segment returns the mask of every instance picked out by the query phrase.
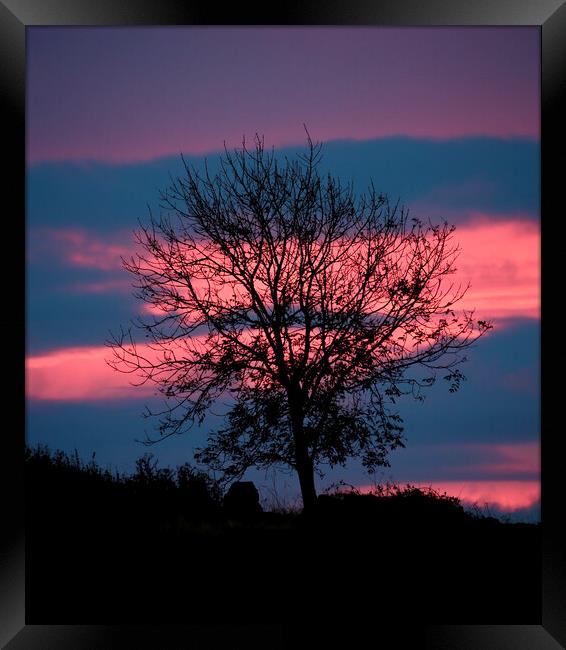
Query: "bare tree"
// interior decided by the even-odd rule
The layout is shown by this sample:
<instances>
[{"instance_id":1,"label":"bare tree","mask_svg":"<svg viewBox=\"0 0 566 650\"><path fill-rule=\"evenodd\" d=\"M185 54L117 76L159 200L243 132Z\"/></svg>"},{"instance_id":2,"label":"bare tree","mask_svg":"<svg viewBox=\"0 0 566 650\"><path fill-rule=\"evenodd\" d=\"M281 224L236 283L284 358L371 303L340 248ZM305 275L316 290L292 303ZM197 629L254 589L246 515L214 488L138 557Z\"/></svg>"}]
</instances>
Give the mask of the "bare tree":
<instances>
[{"instance_id":1,"label":"bare tree","mask_svg":"<svg viewBox=\"0 0 566 650\"><path fill-rule=\"evenodd\" d=\"M455 307L467 289L450 281L459 247L453 243L454 226L419 221L371 187L361 195L355 194L352 185L319 173L322 146L309 140L305 153L289 159L265 148L263 139L256 135L254 146L223 152L217 174L195 169L183 160L185 173L160 194L163 213L135 232L141 252L123 263L135 278L136 296L150 305L153 314L134 323L145 333L147 344L136 343L131 330L122 331L109 342L114 352L113 367L155 383L166 398L166 408L158 413L160 435L147 444L184 432L201 421L216 402L228 406L224 427L209 434L206 446L196 451L195 458L230 478L240 477L248 467L288 466L297 471L305 509L316 501L314 474L323 464L343 465L349 457L360 457L368 471L388 464L388 451L403 445L401 417L391 409L400 395L409 394L422 400L422 389L432 385L440 370L454 392L464 377L457 367L464 359L462 351L492 326Z\"/></svg>"}]
</instances>

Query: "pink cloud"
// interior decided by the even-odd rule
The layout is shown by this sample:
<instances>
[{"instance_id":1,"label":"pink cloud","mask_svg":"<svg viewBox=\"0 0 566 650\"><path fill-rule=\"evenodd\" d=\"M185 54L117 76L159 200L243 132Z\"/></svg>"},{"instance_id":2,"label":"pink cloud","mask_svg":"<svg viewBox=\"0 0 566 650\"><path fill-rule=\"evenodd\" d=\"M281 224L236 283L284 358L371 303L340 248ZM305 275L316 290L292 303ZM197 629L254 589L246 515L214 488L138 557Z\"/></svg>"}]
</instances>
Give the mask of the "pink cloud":
<instances>
[{"instance_id":1,"label":"pink cloud","mask_svg":"<svg viewBox=\"0 0 566 650\"><path fill-rule=\"evenodd\" d=\"M501 511L510 513L522 509L530 508L538 504L540 500L540 482L536 480L517 480L513 481L499 480L468 480L464 481L447 481L411 482L411 485L422 488L431 488L441 494L445 493L450 496L458 497L464 506L477 506L481 508L485 506L496 508ZM373 490L373 486L362 486L357 488L362 493L367 493Z\"/></svg>"},{"instance_id":2,"label":"pink cloud","mask_svg":"<svg viewBox=\"0 0 566 650\"><path fill-rule=\"evenodd\" d=\"M449 481L447 482L436 482L431 485L437 491L459 497L464 504L482 506L486 504L507 512L512 512L516 510L533 507L540 501L540 481Z\"/></svg>"},{"instance_id":3,"label":"pink cloud","mask_svg":"<svg viewBox=\"0 0 566 650\"><path fill-rule=\"evenodd\" d=\"M132 294L132 281L126 278L127 279L114 279L99 281L74 283L64 288L64 290L84 294L124 293Z\"/></svg>"},{"instance_id":4,"label":"pink cloud","mask_svg":"<svg viewBox=\"0 0 566 650\"><path fill-rule=\"evenodd\" d=\"M514 220L493 222L485 215L477 215L470 224L458 228L454 235L462 250L458 263L458 271L453 277L456 283L471 283L471 288L457 307L470 309L476 308L476 317L491 320L511 318L521 317L538 318L540 311L540 230L537 224ZM105 399L111 396L140 395L143 391L131 389L125 376L110 369L104 362L105 355L109 357L109 349L101 348L72 348L30 358L28 362L28 394L39 399ZM132 242L126 242L123 235L105 239L79 230L49 231L43 242L61 253L62 257L72 265L109 271L121 267L121 256L130 256L135 250ZM130 286L130 279L124 270L124 277L74 285L73 289L89 293L100 293L108 291L123 291ZM520 375L503 378L508 386L530 390L534 390L530 379ZM162 307L144 304L139 306L145 313L164 314Z\"/></svg>"},{"instance_id":5,"label":"pink cloud","mask_svg":"<svg viewBox=\"0 0 566 650\"><path fill-rule=\"evenodd\" d=\"M505 221L492 221L488 215L474 214L471 223L457 227L453 237L462 250L457 262L457 272L452 278L456 284L471 285L465 297L456 307L463 309L476 309L477 317L499 321L520 317L538 319L540 315L540 226L531 222L511 218ZM122 270L121 257L129 258L136 251L131 234L118 233L106 238L81 230L49 230L41 233L41 246L57 255L71 266L109 271ZM97 293L108 291L123 291L128 280L125 276L122 281L112 280L75 285L75 289L82 289L86 292ZM159 313L159 307L144 306L140 308L147 313Z\"/></svg>"},{"instance_id":6,"label":"pink cloud","mask_svg":"<svg viewBox=\"0 0 566 650\"><path fill-rule=\"evenodd\" d=\"M540 228L538 224L517 220L493 222L486 215L476 215L470 224L458 227L455 232L455 238L461 247L461 254L457 261L456 282L470 283L470 288L459 306L468 309L475 309L478 317L493 320L522 317L536 319L540 318Z\"/></svg>"},{"instance_id":7,"label":"pink cloud","mask_svg":"<svg viewBox=\"0 0 566 650\"><path fill-rule=\"evenodd\" d=\"M29 357L26 361L26 391L28 398L33 399L53 401L91 401L124 398L145 398L154 392L152 386L133 387L131 383L133 376L117 372L107 365L105 360L111 357L111 352L106 346L88 347L67 348Z\"/></svg>"},{"instance_id":8,"label":"pink cloud","mask_svg":"<svg viewBox=\"0 0 566 650\"><path fill-rule=\"evenodd\" d=\"M530 440L528 441L498 442L457 442L441 444L430 444L425 447L411 447L409 453L413 458L412 464L418 466L423 463L427 466L436 466L440 468L443 476L455 477L463 480L467 479L498 480L533 479L540 476L540 440Z\"/></svg>"},{"instance_id":9,"label":"pink cloud","mask_svg":"<svg viewBox=\"0 0 566 650\"><path fill-rule=\"evenodd\" d=\"M456 230L455 237L462 250L455 279L456 283L471 282L471 289L458 306L467 309L475 308L477 317L493 320L517 317L539 318L540 310L540 230L537 224L516 220L493 222L483 215L477 215L471 223ZM30 358L28 362L28 394L39 399L105 399L112 396L139 395L143 391L131 389L127 377L110 369L103 360L110 353L105 347L95 348L72 348ZM134 249L132 242L124 243L124 237L120 235L108 240L79 230L48 231L47 244L60 252L63 258L72 265L110 271L121 267L121 256L130 256ZM123 291L130 286L128 277L75 285L73 289L93 293L112 291ZM521 375L507 375L503 381L510 387L533 391L532 378ZM143 311L157 315L164 313L158 306L141 305Z\"/></svg>"},{"instance_id":10,"label":"pink cloud","mask_svg":"<svg viewBox=\"0 0 566 650\"><path fill-rule=\"evenodd\" d=\"M56 229L46 228L37 230L33 233L30 256L32 260L39 254L54 256L71 266L109 271L123 268L121 258L131 255L133 248L132 233L115 233L109 238L80 229Z\"/></svg>"},{"instance_id":11,"label":"pink cloud","mask_svg":"<svg viewBox=\"0 0 566 650\"><path fill-rule=\"evenodd\" d=\"M157 385L150 381L140 385L144 376L140 371L126 372L129 367L121 363L122 373L108 365L107 360L115 361L112 349L105 346L83 346L57 349L46 353L31 356L26 359L26 394L29 399L52 401L94 401L125 398L132 399L144 399L157 392ZM197 334L185 339L178 339L159 350L148 344L140 344L135 347L143 365L173 358L180 360L193 349L202 350L207 338L207 334ZM241 338L246 343L252 339L250 332L244 332Z\"/></svg>"},{"instance_id":12,"label":"pink cloud","mask_svg":"<svg viewBox=\"0 0 566 650\"><path fill-rule=\"evenodd\" d=\"M157 305L147 303L143 303L140 308L141 313L148 314L153 316L160 317L170 313L169 310L163 308Z\"/></svg>"},{"instance_id":13,"label":"pink cloud","mask_svg":"<svg viewBox=\"0 0 566 650\"><path fill-rule=\"evenodd\" d=\"M534 442L494 444L480 444L466 445L471 453L478 453L486 459L478 463L472 463L455 468L455 470L464 470L468 472L479 472L502 476L513 474L540 474L540 442Z\"/></svg>"},{"instance_id":14,"label":"pink cloud","mask_svg":"<svg viewBox=\"0 0 566 650\"><path fill-rule=\"evenodd\" d=\"M152 382L141 383L145 376L139 371L129 372L127 366L121 365L123 372L113 369L106 361L116 361L111 347L103 346L83 346L57 349L46 353L29 356L26 360L26 394L29 399L52 401L95 401L113 399L146 399L157 392L157 385ZM201 347L207 335L195 335L188 339L178 339L165 350L157 350L149 344L140 344L135 347L143 363L155 363L171 356L181 360L188 349Z\"/></svg>"}]
</instances>

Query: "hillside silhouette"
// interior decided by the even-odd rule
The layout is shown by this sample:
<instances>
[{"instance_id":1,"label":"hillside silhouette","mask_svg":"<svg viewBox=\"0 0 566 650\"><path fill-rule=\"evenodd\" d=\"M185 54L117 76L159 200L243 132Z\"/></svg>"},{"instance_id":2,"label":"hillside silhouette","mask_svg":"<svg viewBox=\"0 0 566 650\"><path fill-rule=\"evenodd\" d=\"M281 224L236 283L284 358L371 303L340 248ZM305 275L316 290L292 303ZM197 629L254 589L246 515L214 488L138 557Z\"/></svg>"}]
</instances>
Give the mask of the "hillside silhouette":
<instances>
[{"instance_id":1,"label":"hillside silhouette","mask_svg":"<svg viewBox=\"0 0 566 650\"><path fill-rule=\"evenodd\" d=\"M381 486L369 495L339 492L319 496L314 510L307 515L294 511L262 511L249 485L230 499L212 478L187 464L174 468L159 468L151 455L137 459L135 472L127 475L103 469L96 462L39 447L26 450L26 608L29 623L261 623L341 620L376 626L380 620L406 619L430 622L535 623L540 609L540 525L507 523L464 511L459 499L412 487Z\"/></svg>"}]
</instances>

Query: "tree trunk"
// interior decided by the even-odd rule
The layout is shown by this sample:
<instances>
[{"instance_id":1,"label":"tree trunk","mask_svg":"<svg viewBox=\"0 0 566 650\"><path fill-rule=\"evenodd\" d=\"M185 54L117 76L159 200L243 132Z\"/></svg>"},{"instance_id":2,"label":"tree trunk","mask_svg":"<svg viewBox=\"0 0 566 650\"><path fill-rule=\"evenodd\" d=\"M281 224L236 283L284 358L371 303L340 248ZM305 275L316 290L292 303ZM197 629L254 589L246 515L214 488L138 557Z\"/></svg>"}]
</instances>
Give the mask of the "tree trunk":
<instances>
[{"instance_id":1,"label":"tree trunk","mask_svg":"<svg viewBox=\"0 0 566 650\"><path fill-rule=\"evenodd\" d=\"M313 460L309 454L304 432L304 418L301 406L300 401L295 393L290 392L289 397L289 407L291 418L293 438L295 445L295 453L296 469L299 479L304 511L311 511L315 505L317 498L314 479L314 467Z\"/></svg>"},{"instance_id":2,"label":"tree trunk","mask_svg":"<svg viewBox=\"0 0 566 650\"><path fill-rule=\"evenodd\" d=\"M316 503L317 498L314 480L314 469L312 461L306 453L305 456L307 456L300 461L297 453L297 471L299 479L303 503L304 511L309 512L312 510Z\"/></svg>"}]
</instances>

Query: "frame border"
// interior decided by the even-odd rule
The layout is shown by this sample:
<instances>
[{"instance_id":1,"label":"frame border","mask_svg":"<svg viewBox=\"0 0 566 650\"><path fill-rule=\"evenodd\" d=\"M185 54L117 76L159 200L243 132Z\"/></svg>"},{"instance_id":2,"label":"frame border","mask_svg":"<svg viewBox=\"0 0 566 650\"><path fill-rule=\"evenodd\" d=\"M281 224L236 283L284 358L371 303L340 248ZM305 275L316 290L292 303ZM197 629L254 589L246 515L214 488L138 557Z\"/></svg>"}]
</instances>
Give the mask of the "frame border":
<instances>
[{"instance_id":1,"label":"frame border","mask_svg":"<svg viewBox=\"0 0 566 650\"><path fill-rule=\"evenodd\" d=\"M98 0L96 6L86 0L0 0L0 88L7 115L5 134L10 164L5 172L6 187L17 188L15 202L18 218L25 213L25 27L56 25L128 26L133 25L324 25L427 26L539 26L541 38L541 211L543 266L542 316L547 343L541 345L541 363L556 361L556 351L551 355L549 340L560 341L559 319L551 319L544 298L551 274L548 254L551 228L553 241L566 241L556 230L564 231L563 222L550 216L560 201L566 158L562 117L566 112L565 102L559 91L565 89L566 57L566 0L476 0L473 5L465 0L378 0L350 0L347 7L333 0L320 7L315 0L291 0L285 8L274 6L269 13L262 9L232 5L219 22L217 10L201 3L176 3L172 0L124 0L119 5L112 0ZM17 649L132 647L176 647L173 636L190 645L211 647L229 640L232 647L262 647L262 637L269 640L271 648L291 647L295 638L279 626L251 625L231 626L105 626L25 625L25 547L23 505L23 450L25 443L25 430L7 437L6 454L11 475L6 475L8 535L4 535L0 552L0 647ZM560 510L563 505L564 488L558 473L559 446L549 408L560 403L558 381L541 380L541 401L545 414L541 417L542 507L543 534L542 603L540 625L430 625L421 639L425 648L463 650L501 648L555 650L566 646L565 534L561 531ZM25 248L25 234L20 231L15 237Z\"/></svg>"}]
</instances>

